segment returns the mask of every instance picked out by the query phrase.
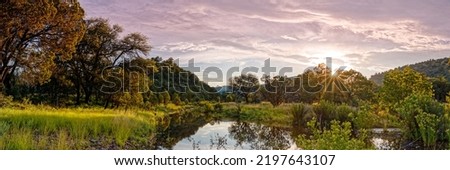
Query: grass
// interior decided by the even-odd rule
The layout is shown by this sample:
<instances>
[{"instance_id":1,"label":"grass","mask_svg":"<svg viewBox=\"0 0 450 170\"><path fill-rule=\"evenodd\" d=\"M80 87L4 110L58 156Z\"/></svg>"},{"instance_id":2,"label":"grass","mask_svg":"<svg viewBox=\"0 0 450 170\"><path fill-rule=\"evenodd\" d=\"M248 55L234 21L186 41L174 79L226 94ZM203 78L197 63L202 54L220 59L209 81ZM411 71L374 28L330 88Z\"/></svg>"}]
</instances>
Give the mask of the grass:
<instances>
[{"instance_id":1,"label":"grass","mask_svg":"<svg viewBox=\"0 0 450 170\"><path fill-rule=\"evenodd\" d=\"M286 126L290 127L292 125L294 116L291 114L289 112L293 104L283 104L277 107L274 107L269 103L264 102L259 104L238 104L229 102L231 103L223 103L223 111L215 115L223 119L237 119L243 121L253 122L260 123L268 125L277 126Z\"/></svg>"},{"instance_id":2,"label":"grass","mask_svg":"<svg viewBox=\"0 0 450 170\"><path fill-rule=\"evenodd\" d=\"M155 130L158 119L164 115L164 112L158 111L140 111L106 110L98 108L72 108L58 109L41 106L30 106L25 109L9 108L0 108L0 149L89 149L132 148L140 148L143 146L127 146L127 142L136 145L145 145Z\"/></svg>"}]
</instances>

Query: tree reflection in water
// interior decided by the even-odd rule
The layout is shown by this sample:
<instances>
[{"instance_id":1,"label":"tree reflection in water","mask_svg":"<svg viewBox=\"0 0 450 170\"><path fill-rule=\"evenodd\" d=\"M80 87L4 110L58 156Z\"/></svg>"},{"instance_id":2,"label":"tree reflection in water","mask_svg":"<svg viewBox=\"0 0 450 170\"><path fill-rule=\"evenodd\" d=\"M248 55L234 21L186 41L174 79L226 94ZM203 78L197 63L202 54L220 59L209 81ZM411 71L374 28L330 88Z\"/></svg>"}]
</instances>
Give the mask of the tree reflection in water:
<instances>
[{"instance_id":1,"label":"tree reflection in water","mask_svg":"<svg viewBox=\"0 0 450 170\"><path fill-rule=\"evenodd\" d=\"M212 135L210 141L211 142L210 149L223 150L221 149L226 150L227 150L227 135L221 136L217 133L216 133L214 137Z\"/></svg>"},{"instance_id":2,"label":"tree reflection in water","mask_svg":"<svg viewBox=\"0 0 450 170\"><path fill-rule=\"evenodd\" d=\"M235 149L246 149L244 145L250 145L248 149L263 150L283 150L288 149L295 145L291 138L290 134L290 130L281 128L275 127L266 126L258 124L243 122L235 122L228 128L229 132L230 138L236 140Z\"/></svg>"}]
</instances>

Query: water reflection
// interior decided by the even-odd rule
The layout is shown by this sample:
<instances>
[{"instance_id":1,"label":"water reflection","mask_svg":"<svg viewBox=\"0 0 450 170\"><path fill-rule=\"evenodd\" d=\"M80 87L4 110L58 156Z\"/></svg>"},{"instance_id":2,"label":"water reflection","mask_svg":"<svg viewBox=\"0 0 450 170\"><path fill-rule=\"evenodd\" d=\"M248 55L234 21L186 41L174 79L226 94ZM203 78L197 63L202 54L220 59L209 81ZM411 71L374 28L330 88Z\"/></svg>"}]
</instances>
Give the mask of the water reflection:
<instances>
[{"instance_id":1,"label":"water reflection","mask_svg":"<svg viewBox=\"0 0 450 170\"><path fill-rule=\"evenodd\" d=\"M371 141L374 145L377 150L388 150L401 149L402 147L401 138L401 133L400 129L394 128L389 128L385 129L381 128L375 128L371 130L372 137Z\"/></svg>"},{"instance_id":2,"label":"water reflection","mask_svg":"<svg viewBox=\"0 0 450 170\"><path fill-rule=\"evenodd\" d=\"M292 139L290 135L291 134L289 129L283 128L266 126L258 124L253 123L241 122L234 122L229 128L230 137L234 140L236 140L235 148L247 149L262 150L280 150L291 149L296 148L295 144Z\"/></svg>"},{"instance_id":3,"label":"water reflection","mask_svg":"<svg viewBox=\"0 0 450 170\"><path fill-rule=\"evenodd\" d=\"M218 121L205 114L185 113L183 114L177 114L167 115L160 123L157 127L157 131L154 140L154 149L196 150L237 150L241 149L248 150L275 150L298 149L293 139L299 135L305 133L304 129L294 126L290 128L283 128L239 121ZM375 148L384 150L391 149L409 149L401 140L401 132L397 129L371 129L372 136L371 141L375 146Z\"/></svg>"},{"instance_id":4,"label":"water reflection","mask_svg":"<svg viewBox=\"0 0 450 170\"><path fill-rule=\"evenodd\" d=\"M204 149L219 150L233 150L240 149L251 150L255 149L262 150L274 150L297 149L290 135L291 134L289 129L267 126L244 122L224 121L222 122L216 122L208 124L198 129L196 133L181 140L169 149L199 149L206 150Z\"/></svg>"},{"instance_id":5,"label":"water reflection","mask_svg":"<svg viewBox=\"0 0 450 170\"><path fill-rule=\"evenodd\" d=\"M161 120L157 127L157 130L154 143L155 149L174 149L173 147L180 141L184 139L186 140L190 140L192 144L188 149L200 149L198 146L203 142L190 136L195 134L199 129L212 120L212 119L209 115L191 113L187 113L179 114L174 114L168 115Z\"/></svg>"}]
</instances>

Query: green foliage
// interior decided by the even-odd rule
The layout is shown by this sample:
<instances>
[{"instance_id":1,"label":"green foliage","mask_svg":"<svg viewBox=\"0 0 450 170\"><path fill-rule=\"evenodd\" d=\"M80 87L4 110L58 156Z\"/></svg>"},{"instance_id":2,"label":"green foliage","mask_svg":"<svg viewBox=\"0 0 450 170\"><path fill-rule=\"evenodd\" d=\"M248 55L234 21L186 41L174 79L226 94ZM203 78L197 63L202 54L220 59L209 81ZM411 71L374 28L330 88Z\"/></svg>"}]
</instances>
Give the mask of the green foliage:
<instances>
[{"instance_id":1,"label":"green foliage","mask_svg":"<svg viewBox=\"0 0 450 170\"><path fill-rule=\"evenodd\" d=\"M284 104L274 108L270 103L266 102L261 103L257 104L239 104L233 102L233 103L222 103L223 108L223 112L216 112L215 116L221 118L230 119L236 119L242 121L254 122L278 126L289 127L292 125L294 120L293 115L290 111L292 106L288 104Z\"/></svg>"},{"instance_id":2,"label":"green foliage","mask_svg":"<svg viewBox=\"0 0 450 170\"><path fill-rule=\"evenodd\" d=\"M287 87L291 85L292 83L291 79L287 78L287 76L276 76L272 78L268 75L265 75L263 78L264 84L260 90L262 94L264 100L269 101L274 107L278 106L284 102L286 97Z\"/></svg>"},{"instance_id":3,"label":"green foliage","mask_svg":"<svg viewBox=\"0 0 450 170\"><path fill-rule=\"evenodd\" d=\"M367 145L365 142L368 136L364 133L360 133L358 138L352 138L352 130L351 123L347 122L342 123L342 124L338 121L333 120L331 123L330 129L321 130L316 119L311 120L313 121L308 122L308 127L313 134L309 137L305 135L300 135L297 140L297 146L302 149L309 150L354 150L373 149L373 146Z\"/></svg>"},{"instance_id":4,"label":"green foliage","mask_svg":"<svg viewBox=\"0 0 450 170\"><path fill-rule=\"evenodd\" d=\"M431 147L436 145L437 137L438 133L437 133L439 122L439 120L436 115L430 114L424 112L420 112L415 118L418 126L418 130L420 134L422 140L425 147Z\"/></svg>"},{"instance_id":5,"label":"green foliage","mask_svg":"<svg viewBox=\"0 0 450 170\"><path fill-rule=\"evenodd\" d=\"M449 69L450 71L450 64L448 64L450 60L450 58L443 58L441 59L433 59L426 61L401 67L396 69L403 69L406 67L410 67L415 70L429 77L438 77L442 76L449 81L450 81L450 74ZM386 72L378 73L372 76L370 79L379 85L381 85L385 76L389 71Z\"/></svg>"},{"instance_id":6,"label":"green foliage","mask_svg":"<svg viewBox=\"0 0 450 170\"><path fill-rule=\"evenodd\" d=\"M377 124L378 121L379 123L379 118L373 111L369 104L362 104L364 105L360 105L360 106L356 112L352 112L349 116L350 117L352 122L355 129L363 129L374 128Z\"/></svg>"},{"instance_id":7,"label":"green foliage","mask_svg":"<svg viewBox=\"0 0 450 170\"><path fill-rule=\"evenodd\" d=\"M172 96L173 100L172 102L176 105L180 105L181 104L181 100L179 94L178 93L174 93L173 98Z\"/></svg>"},{"instance_id":8,"label":"green foliage","mask_svg":"<svg viewBox=\"0 0 450 170\"><path fill-rule=\"evenodd\" d=\"M163 103L166 105L170 103L171 99L170 95L168 91L164 91L161 95L162 95Z\"/></svg>"},{"instance_id":9,"label":"green foliage","mask_svg":"<svg viewBox=\"0 0 450 170\"><path fill-rule=\"evenodd\" d=\"M449 144L448 148L450 149L450 129L447 129L446 133L447 131L447 139L448 137L447 141L449 142Z\"/></svg>"},{"instance_id":10,"label":"green foliage","mask_svg":"<svg viewBox=\"0 0 450 170\"><path fill-rule=\"evenodd\" d=\"M223 105L220 103L216 103L214 106L214 111L217 113L219 113L223 111Z\"/></svg>"},{"instance_id":11,"label":"green foliage","mask_svg":"<svg viewBox=\"0 0 450 170\"><path fill-rule=\"evenodd\" d=\"M215 105L214 105L210 102L206 101L202 101L198 103L198 106L200 110L200 113L213 113L215 110Z\"/></svg>"},{"instance_id":12,"label":"green foliage","mask_svg":"<svg viewBox=\"0 0 450 170\"><path fill-rule=\"evenodd\" d=\"M447 97L447 102L445 110L445 123L444 121L446 131L447 135L447 141L449 144L449 150L450 148L450 92L449 95ZM449 60L449 65L450 63L450 58Z\"/></svg>"},{"instance_id":13,"label":"green foliage","mask_svg":"<svg viewBox=\"0 0 450 170\"><path fill-rule=\"evenodd\" d=\"M235 101L235 97L234 94L227 94L226 97L226 101L229 102L234 102Z\"/></svg>"},{"instance_id":14,"label":"green foliage","mask_svg":"<svg viewBox=\"0 0 450 170\"><path fill-rule=\"evenodd\" d=\"M321 128L328 127L329 127L332 120L346 121L350 121L349 116L350 113L354 112L354 111L351 107L344 104L340 105L337 105L328 101L322 101L317 104L313 105L313 110L320 126Z\"/></svg>"},{"instance_id":15,"label":"green foliage","mask_svg":"<svg viewBox=\"0 0 450 170\"><path fill-rule=\"evenodd\" d=\"M402 122L403 129L404 133L408 139L415 140L420 140L424 145L428 147L434 145L436 140L443 140L445 132L448 128L445 122L444 109L445 109L443 104L436 101L431 95L427 95L413 94L402 101L396 105L396 111L399 115Z\"/></svg>"},{"instance_id":16,"label":"green foliage","mask_svg":"<svg viewBox=\"0 0 450 170\"><path fill-rule=\"evenodd\" d=\"M251 97L259 90L259 80L256 75L250 74L243 74L241 75L236 77L230 78L230 86L232 87L233 93L237 96L235 97L243 98L246 103L250 103L252 99Z\"/></svg>"},{"instance_id":17,"label":"green foliage","mask_svg":"<svg viewBox=\"0 0 450 170\"><path fill-rule=\"evenodd\" d=\"M159 104L164 103L165 99L164 101L164 95L160 93L158 95L158 102L161 103Z\"/></svg>"},{"instance_id":18,"label":"green foliage","mask_svg":"<svg viewBox=\"0 0 450 170\"><path fill-rule=\"evenodd\" d=\"M173 98L176 93L179 93L180 99L181 101L190 102L198 102L204 100L212 100L216 99L217 94L213 93L216 92L215 88L210 87L207 83L203 82L193 73L189 71L184 69L177 64L173 58L171 58L164 60L160 57L156 57L151 59L155 63L155 67L157 71L153 73L153 83L151 86L151 90L156 93L160 93L166 91L168 91ZM162 103L164 101L159 101Z\"/></svg>"},{"instance_id":19,"label":"green foliage","mask_svg":"<svg viewBox=\"0 0 450 170\"><path fill-rule=\"evenodd\" d=\"M299 75L295 81L294 86L301 83L301 89L298 93L300 102L311 103L318 102L321 100L326 100L335 103L344 103L354 105L356 105L358 100L367 101L373 101L377 87L376 84L370 81L359 72L352 70L339 70L334 73L332 73L330 68L323 64L320 65Z\"/></svg>"},{"instance_id":20,"label":"green foliage","mask_svg":"<svg viewBox=\"0 0 450 170\"><path fill-rule=\"evenodd\" d=\"M381 103L387 106L391 109L393 109L393 105L403 100L412 94L432 95L432 84L428 80L426 76L414 70L409 67L407 67L401 70L394 70L387 73L384 79L383 84L380 90L379 96L378 96Z\"/></svg>"},{"instance_id":21,"label":"green foliage","mask_svg":"<svg viewBox=\"0 0 450 170\"><path fill-rule=\"evenodd\" d=\"M85 27L83 23L84 12L79 3L75 1L65 2L50 0L43 0L39 1L0 1L0 22L3 26L0 30L0 45L2 48L0 55L0 84L9 84L11 79L5 79L11 76L19 70L24 82L31 84L42 84L48 81L52 74L52 71L55 67L55 60L56 56L63 60L68 60L75 50L75 46L82 38Z\"/></svg>"},{"instance_id":22,"label":"green foliage","mask_svg":"<svg viewBox=\"0 0 450 170\"><path fill-rule=\"evenodd\" d=\"M445 102L446 101L446 97L447 95L450 91L450 80L447 80L445 77L441 76L442 77L432 78L431 79L433 86L433 90L435 99L441 102Z\"/></svg>"},{"instance_id":23,"label":"green foliage","mask_svg":"<svg viewBox=\"0 0 450 170\"><path fill-rule=\"evenodd\" d=\"M295 104L291 107L289 111L292 115L293 117L293 121L294 125L306 126L306 123L313 119L315 116L314 112L312 112L310 107L306 104L301 103L299 104Z\"/></svg>"}]
</instances>

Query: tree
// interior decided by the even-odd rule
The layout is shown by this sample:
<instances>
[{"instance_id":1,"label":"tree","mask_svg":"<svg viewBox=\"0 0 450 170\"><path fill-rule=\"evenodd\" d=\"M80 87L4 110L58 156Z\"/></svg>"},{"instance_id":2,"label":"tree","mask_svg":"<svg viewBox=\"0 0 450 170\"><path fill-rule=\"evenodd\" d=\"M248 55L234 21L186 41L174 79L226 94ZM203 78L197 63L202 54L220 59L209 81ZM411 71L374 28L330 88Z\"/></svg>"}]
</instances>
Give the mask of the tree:
<instances>
[{"instance_id":1,"label":"tree","mask_svg":"<svg viewBox=\"0 0 450 170\"><path fill-rule=\"evenodd\" d=\"M105 72L109 73L106 80L105 81L108 85L102 86L101 91L106 93L105 109L112 98L117 103L121 105L121 100L116 100L125 95L131 95L131 98L126 102L131 102L130 106L140 106L144 104L144 102L149 100L150 91L151 81L149 75L152 70L142 69L146 66L151 66L153 62L149 59L136 58L130 61L126 60L122 62L119 66L112 69L105 70Z\"/></svg>"},{"instance_id":2,"label":"tree","mask_svg":"<svg viewBox=\"0 0 450 170\"><path fill-rule=\"evenodd\" d=\"M0 2L0 23L2 23L2 28L0 28L0 84L4 84L6 88L10 88L9 81L12 75L16 72L20 73L26 83L33 84L42 84L48 81L55 66L54 59L65 61L70 59L76 45L82 38L85 28L83 20L84 12L77 1L44 0L33 1L29 0L24 0L14 1L8 0Z\"/></svg>"},{"instance_id":3,"label":"tree","mask_svg":"<svg viewBox=\"0 0 450 170\"><path fill-rule=\"evenodd\" d=\"M265 100L269 101L274 107L275 107L281 104L285 101L285 95L287 91L287 87L291 84L291 79L290 79L285 76L276 76L272 78L271 79L269 75L264 75L263 78L264 84L261 92Z\"/></svg>"},{"instance_id":4,"label":"tree","mask_svg":"<svg viewBox=\"0 0 450 170\"><path fill-rule=\"evenodd\" d=\"M309 103L317 102L320 98L321 92L323 90L323 86L320 81L319 79L319 75L316 71L312 70L309 70L298 76L299 78L300 79L295 79L299 81L299 82L295 84L300 84L299 98L300 102Z\"/></svg>"},{"instance_id":5,"label":"tree","mask_svg":"<svg viewBox=\"0 0 450 170\"><path fill-rule=\"evenodd\" d=\"M170 104L171 99L170 95L168 91L164 91L161 95L162 95L163 102L166 106L169 102Z\"/></svg>"},{"instance_id":6,"label":"tree","mask_svg":"<svg viewBox=\"0 0 450 170\"><path fill-rule=\"evenodd\" d=\"M383 84L378 95L379 99L381 103L391 107L395 104L403 100L410 95L415 94L432 95L432 84L428 80L426 76L414 70L409 67L407 67L402 70L397 69L391 71L387 73L384 79Z\"/></svg>"},{"instance_id":7,"label":"tree","mask_svg":"<svg viewBox=\"0 0 450 170\"><path fill-rule=\"evenodd\" d=\"M446 96L450 91L450 83L445 77L441 76L442 77L435 78L431 78L431 79L433 86L433 90L435 99L441 102L445 102L446 100Z\"/></svg>"},{"instance_id":8,"label":"tree","mask_svg":"<svg viewBox=\"0 0 450 170\"><path fill-rule=\"evenodd\" d=\"M369 101L373 101L377 87L377 86L374 82L369 80L361 74L361 73L354 70L350 70L348 71L344 71L342 74L344 78L343 81L349 91L349 96L350 100L358 100Z\"/></svg>"},{"instance_id":9,"label":"tree","mask_svg":"<svg viewBox=\"0 0 450 170\"><path fill-rule=\"evenodd\" d=\"M259 81L256 75L250 74L242 74L242 75L235 77L231 78L230 81L230 87L231 85L233 91L236 95L237 96L243 98L247 102L245 103L249 103L250 96L254 93L256 93L259 89Z\"/></svg>"},{"instance_id":10,"label":"tree","mask_svg":"<svg viewBox=\"0 0 450 170\"><path fill-rule=\"evenodd\" d=\"M77 97L76 96L77 103L80 103L81 93L82 91L84 94L84 102L89 103L92 95L95 91L100 89L104 82L102 78L102 74L105 68L118 66L124 62L129 62L134 59L138 58L142 55L146 55L150 50L151 47L148 45L145 37L138 33L132 33L127 35L123 38L119 40L119 35L122 31L121 27L117 25L110 26L106 19L97 18L86 20L87 29L85 35L80 43L76 47L76 52L71 60L65 63L66 72L70 73L71 77L70 78L75 86ZM141 69L146 69L154 65L154 62L149 60L137 60L136 63L140 64Z\"/></svg>"}]
</instances>

